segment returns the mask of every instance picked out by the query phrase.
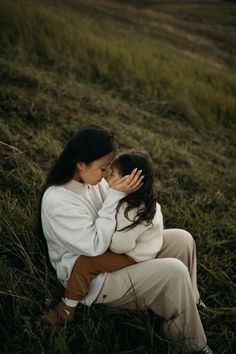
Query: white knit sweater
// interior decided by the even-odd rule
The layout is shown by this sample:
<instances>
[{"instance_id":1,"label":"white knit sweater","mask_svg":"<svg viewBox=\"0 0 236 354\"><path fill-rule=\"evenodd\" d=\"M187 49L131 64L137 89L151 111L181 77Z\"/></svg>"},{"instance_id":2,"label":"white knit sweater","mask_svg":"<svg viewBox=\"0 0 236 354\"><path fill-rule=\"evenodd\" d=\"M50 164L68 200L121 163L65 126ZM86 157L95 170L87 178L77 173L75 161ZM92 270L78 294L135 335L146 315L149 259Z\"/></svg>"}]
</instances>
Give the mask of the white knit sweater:
<instances>
[{"instance_id":1,"label":"white knit sweater","mask_svg":"<svg viewBox=\"0 0 236 354\"><path fill-rule=\"evenodd\" d=\"M131 229L127 229L122 231L118 231L127 226L132 224L135 219L137 215L138 210L134 209L130 210L128 214L128 220L124 213L127 206L125 202L118 211L117 216L117 229L114 233L112 237L112 241L110 247L111 251L122 254L123 252L132 258L137 262L143 261L155 258L158 252L161 248L163 241L163 218L160 205L157 202L156 207L156 212L151 224L147 226L146 222L143 222Z\"/></svg>"},{"instance_id":2,"label":"white knit sweater","mask_svg":"<svg viewBox=\"0 0 236 354\"><path fill-rule=\"evenodd\" d=\"M49 256L52 264L56 271L58 279L66 286L75 262L80 255L95 256L103 254L109 247L116 224L115 215L118 202L125 194L108 187L107 183L104 179L95 186L85 185L72 180L63 186L53 186L48 188L45 192L42 201L41 214L43 231L48 245ZM87 305L91 305L98 295L100 291L107 274L103 272L93 280L90 287L89 294L81 301Z\"/></svg>"}]
</instances>

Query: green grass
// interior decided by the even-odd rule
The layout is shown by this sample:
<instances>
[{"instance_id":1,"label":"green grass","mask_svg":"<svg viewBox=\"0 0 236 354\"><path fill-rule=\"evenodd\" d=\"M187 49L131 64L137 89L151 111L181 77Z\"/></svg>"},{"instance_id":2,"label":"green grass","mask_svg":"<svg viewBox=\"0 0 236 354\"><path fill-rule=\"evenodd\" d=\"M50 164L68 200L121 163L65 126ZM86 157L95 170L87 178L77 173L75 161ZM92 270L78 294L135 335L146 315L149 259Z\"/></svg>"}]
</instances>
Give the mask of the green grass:
<instances>
[{"instance_id":1,"label":"green grass","mask_svg":"<svg viewBox=\"0 0 236 354\"><path fill-rule=\"evenodd\" d=\"M115 29L110 19L104 18L102 22L99 17L97 23L94 19L94 13L85 14L79 10L75 13L69 8L58 7L55 13L53 6L37 5L27 6L27 1L21 1L16 4L10 1L2 10L1 26L2 44L1 49L3 56L9 60L15 59L20 63L33 63L49 70L55 70L59 73L67 75L73 73L79 80L88 81L100 84L106 89L112 89L118 95L129 102L154 113L180 120L189 120L194 126L199 126L205 123L212 127L216 119L228 127L232 126L234 120L235 106L235 77L223 71L218 71L209 65L199 66L199 61L193 58L190 59L180 51L160 40L137 33L130 26L122 24ZM24 21L26 16L29 21Z\"/></svg>"},{"instance_id":2,"label":"green grass","mask_svg":"<svg viewBox=\"0 0 236 354\"><path fill-rule=\"evenodd\" d=\"M156 172L156 186L164 215L165 227L180 227L192 232L198 247L198 259L199 287L203 298L210 306L227 309L202 318L210 344L218 354L232 353L236 344L234 332L235 326L235 282L235 193L235 102L236 83L232 49L229 45L235 25L234 4L214 3L162 3L146 2L90 1L85 3L70 1L45 1L38 3L32 0L4 1L0 5L0 83L0 178L1 184L0 213L0 294L1 320L0 345L2 353L176 353L176 347L162 339L158 332L159 321L149 313L111 315L98 308L78 308L77 322L65 329L54 330L41 324L39 318L48 303L59 298L62 290L53 273L45 268L44 259L38 259L34 228L40 191L48 171L68 139L81 125L92 122L113 128L122 148L143 147L149 150L153 158ZM195 41L200 35L203 45ZM213 44L215 49L209 52Z\"/></svg>"}]
</instances>

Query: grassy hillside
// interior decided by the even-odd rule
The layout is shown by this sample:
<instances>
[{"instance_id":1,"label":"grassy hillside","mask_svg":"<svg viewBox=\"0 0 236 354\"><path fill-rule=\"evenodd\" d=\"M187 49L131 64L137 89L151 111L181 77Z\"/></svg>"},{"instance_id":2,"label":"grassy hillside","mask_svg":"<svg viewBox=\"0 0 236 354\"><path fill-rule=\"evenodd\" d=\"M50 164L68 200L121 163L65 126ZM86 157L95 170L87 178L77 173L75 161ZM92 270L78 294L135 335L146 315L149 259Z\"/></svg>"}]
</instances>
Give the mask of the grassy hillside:
<instances>
[{"instance_id":1,"label":"grassy hillside","mask_svg":"<svg viewBox=\"0 0 236 354\"><path fill-rule=\"evenodd\" d=\"M189 230L195 238L198 248L199 287L204 300L214 308L221 308L211 315L202 315L209 343L218 354L232 353L235 346L235 277L234 273L235 249L235 141L236 85L234 56L236 5L232 3L196 2L105 1L45 0L39 3L33 0L2 0L0 4L0 169L1 196L0 233L1 237L0 256L0 299L1 315L0 348L3 353L158 353L176 353L176 349L158 334L158 321L150 313L111 315L96 307L78 309L78 321L65 329L54 330L43 325L38 319L47 305L61 296L62 289L51 272L45 268L44 259L38 259L34 228L40 191L48 171L67 140L81 125L92 122L113 128L122 148L143 147L149 150L155 163L157 189L166 227L180 227Z\"/></svg>"}]
</instances>

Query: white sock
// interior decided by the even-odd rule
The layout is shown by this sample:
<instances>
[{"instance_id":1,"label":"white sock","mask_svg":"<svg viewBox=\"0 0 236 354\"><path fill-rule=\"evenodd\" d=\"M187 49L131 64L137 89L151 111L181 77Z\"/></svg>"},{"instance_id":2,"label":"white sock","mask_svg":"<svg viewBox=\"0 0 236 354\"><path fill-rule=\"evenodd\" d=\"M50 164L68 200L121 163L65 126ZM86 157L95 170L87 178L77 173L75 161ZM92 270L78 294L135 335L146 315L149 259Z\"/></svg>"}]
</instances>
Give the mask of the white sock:
<instances>
[{"instance_id":1,"label":"white sock","mask_svg":"<svg viewBox=\"0 0 236 354\"><path fill-rule=\"evenodd\" d=\"M67 306L72 307L76 307L78 305L79 301L77 300L70 299L66 298L62 298L62 299Z\"/></svg>"}]
</instances>

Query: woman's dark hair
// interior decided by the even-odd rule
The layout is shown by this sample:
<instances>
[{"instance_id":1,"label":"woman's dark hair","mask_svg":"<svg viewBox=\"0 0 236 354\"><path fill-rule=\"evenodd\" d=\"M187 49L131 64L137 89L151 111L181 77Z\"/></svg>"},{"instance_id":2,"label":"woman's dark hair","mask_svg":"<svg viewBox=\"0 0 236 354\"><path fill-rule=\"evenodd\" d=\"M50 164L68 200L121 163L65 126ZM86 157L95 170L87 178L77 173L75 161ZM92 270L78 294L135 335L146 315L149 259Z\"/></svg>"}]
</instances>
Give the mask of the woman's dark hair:
<instances>
[{"instance_id":1,"label":"woman's dark hair","mask_svg":"<svg viewBox=\"0 0 236 354\"><path fill-rule=\"evenodd\" d=\"M39 206L39 210L37 230L37 236L41 252L43 251L48 262L49 259L47 245L43 232L41 218L41 207L43 195L47 188L53 185L62 185L72 179L76 171L77 162L80 161L88 164L112 152L116 152L118 146L112 131L102 126L94 125L86 125L81 128L68 142L58 159L55 162L48 176L41 195Z\"/></svg>"},{"instance_id":2,"label":"woman's dark hair","mask_svg":"<svg viewBox=\"0 0 236 354\"><path fill-rule=\"evenodd\" d=\"M83 161L86 165L112 152L116 151L117 147L113 132L106 128L101 126L95 125L88 125L81 128L69 141L59 157L56 161L51 171L48 176L45 190L52 185L61 185L67 182L72 179L76 171L76 166L78 161Z\"/></svg>"},{"instance_id":3,"label":"woman's dark hair","mask_svg":"<svg viewBox=\"0 0 236 354\"><path fill-rule=\"evenodd\" d=\"M156 210L156 198L154 192L154 179L155 175L152 161L150 156L148 152L144 150L137 151L135 150L131 150L126 152L119 154L116 158L113 163L118 169L122 176L127 175L131 173L133 169L137 168L142 170L142 174L144 177L142 181L143 185L136 191L129 194L120 200L117 208L118 212L122 204L126 202L127 206L125 209L125 216L128 220L128 214L131 209L138 208L137 216L132 224L117 231L121 231L127 229L131 229L142 222L146 222L147 225L150 225L154 217Z\"/></svg>"}]
</instances>

